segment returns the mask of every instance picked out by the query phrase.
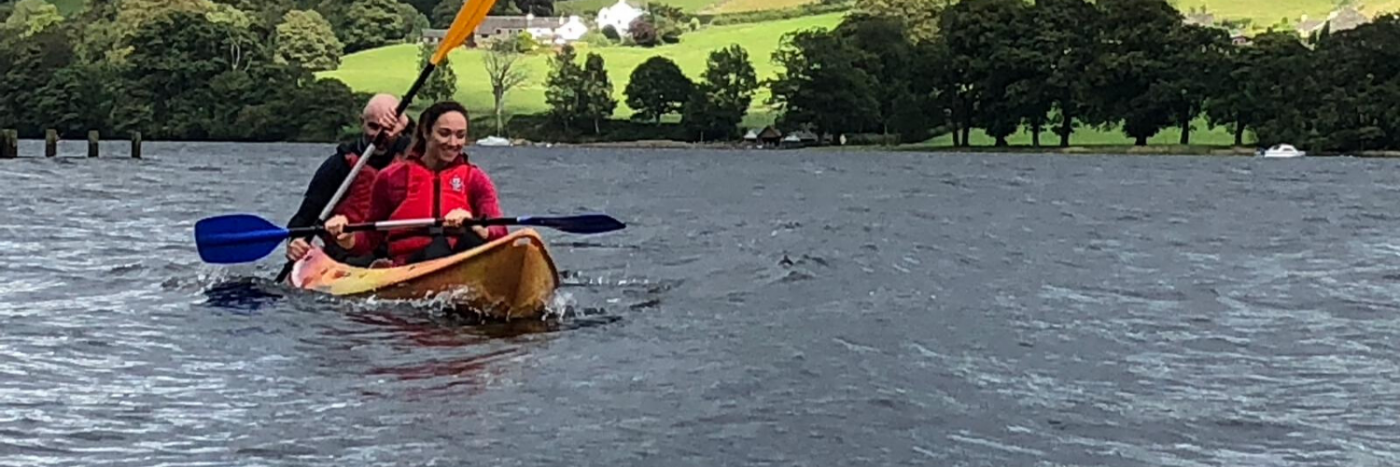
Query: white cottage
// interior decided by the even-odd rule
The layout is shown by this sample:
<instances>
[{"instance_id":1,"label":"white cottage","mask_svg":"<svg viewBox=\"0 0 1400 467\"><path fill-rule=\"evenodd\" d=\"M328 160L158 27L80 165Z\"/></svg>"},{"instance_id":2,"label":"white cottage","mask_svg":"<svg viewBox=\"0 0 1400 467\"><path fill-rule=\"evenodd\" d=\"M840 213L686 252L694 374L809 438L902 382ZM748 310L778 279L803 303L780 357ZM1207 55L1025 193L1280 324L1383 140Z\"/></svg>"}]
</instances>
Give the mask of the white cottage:
<instances>
[{"instance_id":1,"label":"white cottage","mask_svg":"<svg viewBox=\"0 0 1400 467\"><path fill-rule=\"evenodd\" d=\"M554 40L556 44L561 44L571 43L579 40L590 30L581 20L579 16L575 15L571 15L568 20L554 30L555 39Z\"/></svg>"},{"instance_id":2,"label":"white cottage","mask_svg":"<svg viewBox=\"0 0 1400 467\"><path fill-rule=\"evenodd\" d=\"M542 43L566 44L578 41L590 30L578 16L562 17L535 17L532 13L525 16L487 16L477 28L475 37L477 45L516 36L522 32L526 32ZM442 41L447 31L440 29L424 29L421 42L436 45Z\"/></svg>"},{"instance_id":3,"label":"white cottage","mask_svg":"<svg viewBox=\"0 0 1400 467\"><path fill-rule=\"evenodd\" d=\"M526 31L533 37L538 40L548 40L552 39L555 33L552 18L542 18L538 19L531 13L526 15L527 21L527 27ZM559 18L558 22L562 24L564 18Z\"/></svg>"},{"instance_id":4,"label":"white cottage","mask_svg":"<svg viewBox=\"0 0 1400 467\"><path fill-rule=\"evenodd\" d=\"M634 20L643 15L643 10L633 7L624 0L618 0L618 2L612 6L601 9L598 13L597 20L597 25L600 30L605 29L608 25L613 26L618 33L622 35L627 35L630 25Z\"/></svg>"}]
</instances>

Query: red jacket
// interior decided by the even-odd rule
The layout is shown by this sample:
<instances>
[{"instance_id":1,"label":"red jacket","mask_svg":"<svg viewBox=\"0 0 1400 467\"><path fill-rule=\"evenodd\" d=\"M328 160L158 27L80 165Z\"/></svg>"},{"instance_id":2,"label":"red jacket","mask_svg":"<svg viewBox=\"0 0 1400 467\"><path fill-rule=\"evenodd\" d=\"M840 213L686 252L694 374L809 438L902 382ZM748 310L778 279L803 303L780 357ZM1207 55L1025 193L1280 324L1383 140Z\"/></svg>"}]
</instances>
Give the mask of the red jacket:
<instances>
[{"instance_id":1,"label":"red jacket","mask_svg":"<svg viewBox=\"0 0 1400 467\"><path fill-rule=\"evenodd\" d=\"M370 207L366 222L428 218L440 218L459 207L470 212L474 218L502 217L494 184L487 174L477 166L470 164L461 156L434 172L423 164L420 154L410 153L401 161L391 164L374 177ZM404 229L384 232L374 231L357 233L356 244L352 252L359 254L368 254L383 245L387 247L390 258L401 264L406 257L427 246L431 239L423 229ZM487 242L509 235L506 226L490 226Z\"/></svg>"},{"instance_id":2,"label":"red jacket","mask_svg":"<svg viewBox=\"0 0 1400 467\"><path fill-rule=\"evenodd\" d=\"M372 205L372 185L377 176L377 170L368 164L366 164L351 183L344 196L332 211L332 215L345 215L349 223L357 223L364 222ZM348 154L344 157L351 168L356 164L360 156L356 154Z\"/></svg>"}]
</instances>

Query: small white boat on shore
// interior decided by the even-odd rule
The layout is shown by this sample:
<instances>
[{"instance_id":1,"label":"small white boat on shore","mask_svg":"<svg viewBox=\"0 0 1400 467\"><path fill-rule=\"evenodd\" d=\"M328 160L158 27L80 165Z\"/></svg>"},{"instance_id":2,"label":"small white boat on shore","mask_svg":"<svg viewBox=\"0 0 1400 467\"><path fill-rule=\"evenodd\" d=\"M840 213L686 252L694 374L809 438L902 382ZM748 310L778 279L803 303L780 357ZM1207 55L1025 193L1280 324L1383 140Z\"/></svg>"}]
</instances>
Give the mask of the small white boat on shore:
<instances>
[{"instance_id":1,"label":"small white boat on shore","mask_svg":"<svg viewBox=\"0 0 1400 467\"><path fill-rule=\"evenodd\" d=\"M509 140L498 136L489 136L476 141L476 145L480 146L497 147L508 147L512 145Z\"/></svg>"},{"instance_id":2,"label":"small white boat on shore","mask_svg":"<svg viewBox=\"0 0 1400 467\"><path fill-rule=\"evenodd\" d=\"M1287 144L1281 144L1270 147L1269 149L1262 151L1261 156L1267 158L1291 158L1302 157L1306 155L1306 152L1298 150L1294 146Z\"/></svg>"}]
</instances>

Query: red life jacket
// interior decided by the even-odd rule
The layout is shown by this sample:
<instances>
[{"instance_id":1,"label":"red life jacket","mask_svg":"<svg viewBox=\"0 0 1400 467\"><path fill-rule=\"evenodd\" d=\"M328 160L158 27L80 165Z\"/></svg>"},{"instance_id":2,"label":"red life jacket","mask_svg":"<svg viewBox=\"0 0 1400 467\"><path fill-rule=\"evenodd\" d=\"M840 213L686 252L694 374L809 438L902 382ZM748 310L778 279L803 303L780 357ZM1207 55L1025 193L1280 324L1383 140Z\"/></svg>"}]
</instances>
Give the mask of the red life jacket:
<instances>
[{"instance_id":1,"label":"red life jacket","mask_svg":"<svg viewBox=\"0 0 1400 467\"><path fill-rule=\"evenodd\" d=\"M472 210L470 196L467 192L468 183L474 172L473 165L460 161L435 173L422 164L420 159L414 158L402 162L407 172L406 194L403 200L389 216L388 220L403 220L429 218L440 218L455 209ZM430 234L420 229L390 230L385 237L389 256L402 265L409 256L428 246L432 240ZM455 249L458 238L454 236L447 235L448 243Z\"/></svg>"},{"instance_id":2,"label":"red life jacket","mask_svg":"<svg viewBox=\"0 0 1400 467\"><path fill-rule=\"evenodd\" d=\"M372 200L372 187L377 175L377 170L367 163L359 172L341 200L332 211L331 216L344 215L350 223L362 223L368 217ZM353 168L358 161L360 156L348 153L345 157L348 164Z\"/></svg>"}]
</instances>

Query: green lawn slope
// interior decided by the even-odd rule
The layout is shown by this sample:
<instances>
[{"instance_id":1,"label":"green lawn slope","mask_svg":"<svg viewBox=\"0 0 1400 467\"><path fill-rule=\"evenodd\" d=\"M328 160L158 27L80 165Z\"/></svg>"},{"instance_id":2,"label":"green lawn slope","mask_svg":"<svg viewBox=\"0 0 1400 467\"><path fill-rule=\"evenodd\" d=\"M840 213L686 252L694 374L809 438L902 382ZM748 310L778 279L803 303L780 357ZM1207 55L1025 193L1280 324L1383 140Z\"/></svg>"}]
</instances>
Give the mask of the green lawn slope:
<instances>
[{"instance_id":1,"label":"green lawn slope","mask_svg":"<svg viewBox=\"0 0 1400 467\"><path fill-rule=\"evenodd\" d=\"M1080 127L1071 137L1071 144L1076 147L1095 146L1127 147L1134 144L1134 140L1124 135L1120 128L1100 128ZM1190 141L1193 146L1225 147L1232 146L1234 141L1233 135L1228 128L1218 127L1211 129L1205 119L1198 119L1194 123ZM1179 144L1181 131L1176 126L1164 130L1149 140L1151 146L1171 146ZM912 149L925 148L952 148L952 134L946 135L907 147ZM992 146L996 141L980 129L974 129L969 136L973 146ZM1032 138L1028 130L1023 130L1008 138L1008 143L1013 146L1031 146ZM1059 136L1048 130L1041 134L1041 146L1053 147L1059 144ZM1244 143L1248 147L1254 143L1250 135L1246 134Z\"/></svg>"},{"instance_id":2,"label":"green lawn slope","mask_svg":"<svg viewBox=\"0 0 1400 467\"><path fill-rule=\"evenodd\" d=\"M654 3L665 3L677 6L690 13L725 13L788 8L818 1L816 0L664 0ZM577 14L583 12L593 13L605 7L615 4L618 0L567 0L555 2L556 12L560 14ZM79 10L89 0L46 0L58 6L62 14L66 15ZM635 6L641 6L649 0L627 0Z\"/></svg>"},{"instance_id":3,"label":"green lawn slope","mask_svg":"<svg viewBox=\"0 0 1400 467\"><path fill-rule=\"evenodd\" d=\"M719 14L794 8L815 2L818 0L719 0L702 12L709 13Z\"/></svg>"},{"instance_id":4,"label":"green lawn slope","mask_svg":"<svg viewBox=\"0 0 1400 467\"><path fill-rule=\"evenodd\" d=\"M78 12L85 4L87 0L47 0L56 6L61 14L65 16Z\"/></svg>"},{"instance_id":5,"label":"green lawn slope","mask_svg":"<svg viewBox=\"0 0 1400 467\"><path fill-rule=\"evenodd\" d=\"M595 13L601 9L616 4L618 0L569 0L567 1L557 1L555 5L556 13L565 14ZM651 3L663 3L676 6L687 12L696 13L708 8L721 0L665 0ZM629 4L638 7L643 7L646 2L642 0L628 0Z\"/></svg>"},{"instance_id":6,"label":"green lawn slope","mask_svg":"<svg viewBox=\"0 0 1400 467\"><path fill-rule=\"evenodd\" d=\"M625 99L624 91L632 70L648 58L660 55L674 60L686 74L696 80L703 71L710 52L734 43L746 47L760 80L773 77L777 67L770 61L783 33L806 28L831 28L840 22L841 13L772 22L712 27L684 35L681 43L650 48L612 46L598 48L579 43L580 61L589 52L597 53L605 59L616 98L621 102ZM318 75L339 79L357 91L403 94L419 73L417 45L395 45L361 52L344 57L340 69ZM482 63L483 53L477 50L458 49L450 55L451 66L458 76L457 99L469 107L474 114L484 116L490 113L493 105L489 82ZM530 80L507 95L507 112L514 114L544 112L547 108L544 95L548 72L547 53L530 55L522 62L530 74ZM762 89L756 97L746 124L751 126L771 122L773 117L764 103L769 94ZM629 117L633 111L620 102L616 113L617 117Z\"/></svg>"},{"instance_id":7,"label":"green lawn slope","mask_svg":"<svg viewBox=\"0 0 1400 467\"><path fill-rule=\"evenodd\" d=\"M1368 17L1374 18L1382 14L1400 11L1400 0L1368 0L1349 1L1327 0L1168 0L1172 5L1185 14L1200 8L1215 15L1217 20L1251 20L1250 29L1255 32L1262 31L1281 23L1296 26L1305 15L1311 19L1323 20L1342 3L1349 3Z\"/></svg>"},{"instance_id":8,"label":"green lawn slope","mask_svg":"<svg viewBox=\"0 0 1400 467\"><path fill-rule=\"evenodd\" d=\"M1296 24L1303 15L1318 19L1324 18L1338 6L1339 0L1168 0L1183 13L1202 6L1222 19L1250 19L1257 29L1276 24L1285 19L1291 24ZM811 2L816 0L663 0L655 3L668 3L694 13L722 13L787 8ZM617 0L567 0L556 2L556 10L562 14L571 14L581 12L595 12L604 7L615 4ZM1389 12L1400 12L1400 0L1360 0L1352 2L1365 14L1372 17ZM47 0L57 6L64 15L78 11L88 0ZM627 0L634 5L640 6L650 0Z\"/></svg>"},{"instance_id":9,"label":"green lawn slope","mask_svg":"<svg viewBox=\"0 0 1400 467\"><path fill-rule=\"evenodd\" d=\"M818 1L816 0L661 0L649 2L670 4L690 13L697 13L716 14L791 8ZM605 7L616 4L618 0L569 0L556 2L556 13L567 14L594 13ZM648 0L627 0L632 5L638 7L644 7Z\"/></svg>"}]
</instances>

